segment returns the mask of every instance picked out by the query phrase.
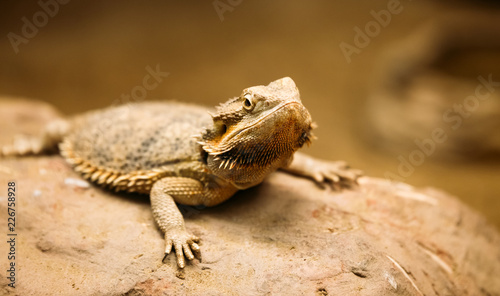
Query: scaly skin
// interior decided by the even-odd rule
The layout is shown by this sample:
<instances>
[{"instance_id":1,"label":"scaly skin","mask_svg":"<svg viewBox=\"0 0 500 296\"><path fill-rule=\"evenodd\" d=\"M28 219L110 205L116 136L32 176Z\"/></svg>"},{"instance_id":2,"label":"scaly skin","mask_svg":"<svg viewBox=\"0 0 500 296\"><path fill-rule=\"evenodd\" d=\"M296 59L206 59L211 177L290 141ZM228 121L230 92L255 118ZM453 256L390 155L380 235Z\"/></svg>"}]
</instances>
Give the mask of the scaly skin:
<instances>
[{"instance_id":1,"label":"scaly skin","mask_svg":"<svg viewBox=\"0 0 500 296\"><path fill-rule=\"evenodd\" d=\"M175 204L214 206L226 200L239 190L260 184L266 176L280 168L296 175L312 178L319 184L330 184L337 187L354 185L361 172L351 170L343 163L325 163L295 152L306 143L310 143L314 125L306 108L302 105L298 91L292 79L282 78L271 83L267 86L257 86L244 89L242 94L211 110L200 106L176 103L146 103L125 105L91 112L66 120L57 120L47 126L39 138L17 138L11 146L3 147L0 151L5 156L14 155L38 154L55 148L58 143L62 156L85 178L99 185L118 191L138 192L150 195L153 215L159 227L165 234L165 256L175 249L178 267L183 268L187 259L201 258L199 238L186 232L183 218Z\"/></svg>"}]
</instances>

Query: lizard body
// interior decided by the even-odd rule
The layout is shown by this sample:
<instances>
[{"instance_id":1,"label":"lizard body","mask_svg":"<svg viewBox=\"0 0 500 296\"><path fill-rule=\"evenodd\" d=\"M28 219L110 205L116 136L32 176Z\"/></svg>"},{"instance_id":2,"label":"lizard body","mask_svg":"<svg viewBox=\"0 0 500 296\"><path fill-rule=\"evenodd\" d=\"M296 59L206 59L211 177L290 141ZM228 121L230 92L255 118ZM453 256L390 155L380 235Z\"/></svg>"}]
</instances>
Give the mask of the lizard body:
<instances>
[{"instance_id":1,"label":"lizard body","mask_svg":"<svg viewBox=\"0 0 500 296\"><path fill-rule=\"evenodd\" d=\"M298 91L292 79L286 77L275 81L266 86L256 86L245 89L240 95L213 109L188 104L151 102L125 105L86 113L66 120L58 120L48 125L42 135L36 138L21 138L12 145L1 148L3 156L14 155L37 154L49 150L58 144L61 153L70 165L85 178L101 186L118 191L136 192L150 195L153 217L164 233L166 242L165 257L174 247L179 268L185 267L185 259L201 258L199 239L185 230L183 217L175 204L214 206L226 200L239 190L260 184L266 176L278 169L284 169L292 173L312 178L320 184L325 183L352 185L360 174L358 170L351 170L343 163L323 163L295 151L311 141L314 124L308 111L302 104Z\"/></svg>"}]
</instances>

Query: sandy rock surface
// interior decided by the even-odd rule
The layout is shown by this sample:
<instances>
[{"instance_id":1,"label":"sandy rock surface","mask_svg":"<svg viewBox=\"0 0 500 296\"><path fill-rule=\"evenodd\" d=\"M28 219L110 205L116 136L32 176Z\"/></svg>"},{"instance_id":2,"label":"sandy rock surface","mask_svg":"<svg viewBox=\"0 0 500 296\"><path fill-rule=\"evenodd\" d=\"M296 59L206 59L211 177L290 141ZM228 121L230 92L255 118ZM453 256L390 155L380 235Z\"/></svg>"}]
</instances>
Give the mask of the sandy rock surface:
<instances>
[{"instance_id":1,"label":"sandy rock surface","mask_svg":"<svg viewBox=\"0 0 500 296\"><path fill-rule=\"evenodd\" d=\"M162 265L164 243L162 235L154 223L147 196L114 194L83 182L58 155L13 159L0 159L0 227L7 235L7 182L16 181L16 288L10 288L6 277L8 245L0 242L0 295L500 295L500 235L486 220L453 197L434 189L417 189L401 183L389 183L381 179L363 178L357 190L337 192L321 190L312 182L282 173L276 173L259 186L237 194L227 202L217 207L201 209L182 207L187 228L202 239L202 262L194 261L181 271L176 268L173 255ZM0 101L0 144L6 144L16 132L33 133L57 113L44 104L16 99Z\"/></svg>"}]
</instances>

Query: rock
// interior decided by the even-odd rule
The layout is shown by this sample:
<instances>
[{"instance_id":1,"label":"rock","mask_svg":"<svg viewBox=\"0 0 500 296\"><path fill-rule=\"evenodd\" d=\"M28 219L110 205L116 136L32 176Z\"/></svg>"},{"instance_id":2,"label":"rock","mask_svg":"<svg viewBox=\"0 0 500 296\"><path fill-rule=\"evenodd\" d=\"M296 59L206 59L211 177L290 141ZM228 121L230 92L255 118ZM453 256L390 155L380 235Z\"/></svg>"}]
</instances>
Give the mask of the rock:
<instances>
[{"instance_id":1,"label":"rock","mask_svg":"<svg viewBox=\"0 0 500 296\"><path fill-rule=\"evenodd\" d=\"M497 158L500 154L500 97L499 93L500 45L500 26L497 25L500 14L497 10L479 11L466 10L440 15L436 18L432 18L402 39L392 44L378 57L367 107L367 115L372 143L393 152L415 148L415 138L426 143L426 156L454 160L458 159ZM439 149L429 148L438 145Z\"/></svg>"},{"instance_id":2,"label":"rock","mask_svg":"<svg viewBox=\"0 0 500 296\"><path fill-rule=\"evenodd\" d=\"M116 194L94 187L77 186L64 180L79 179L59 155L0 159L0 212L7 213L7 182L16 181L16 288L10 288L6 276L0 277L0 294L13 295L328 295L500 295L500 235L484 218L448 194L432 188L417 189L402 183L392 183L376 178L362 178L358 189L338 192L319 189L313 182L279 172L274 174L259 186L239 193L224 204L211 208L182 207L187 228L202 239L202 262L192 261L184 270L178 270L172 255L162 264L164 241L153 220L147 196ZM10 127L9 133L37 128L57 113L49 109L36 109L39 103L22 101L16 102L2 100L0 104L0 127ZM1 270L7 270L9 245L0 243ZM37 125L11 124L15 117L38 121ZM7 230L7 217L2 214L0 229ZM0 144L7 144L6 138L2 135Z\"/></svg>"}]
</instances>

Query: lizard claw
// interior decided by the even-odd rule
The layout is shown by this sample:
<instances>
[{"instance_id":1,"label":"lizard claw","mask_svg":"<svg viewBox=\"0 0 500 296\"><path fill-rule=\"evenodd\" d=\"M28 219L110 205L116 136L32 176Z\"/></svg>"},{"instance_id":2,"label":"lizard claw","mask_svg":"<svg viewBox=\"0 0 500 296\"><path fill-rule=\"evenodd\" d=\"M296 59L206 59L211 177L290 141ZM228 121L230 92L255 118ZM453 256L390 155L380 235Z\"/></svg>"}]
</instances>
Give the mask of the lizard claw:
<instances>
[{"instance_id":1,"label":"lizard claw","mask_svg":"<svg viewBox=\"0 0 500 296\"><path fill-rule=\"evenodd\" d=\"M200 248L198 244L199 238L186 232L185 230L170 230L165 235L166 248L165 246L165 255L162 261L163 263L174 247L177 259L177 264L179 268L184 268L186 263L185 259L192 260L196 258L201 261L201 255Z\"/></svg>"},{"instance_id":2,"label":"lizard claw","mask_svg":"<svg viewBox=\"0 0 500 296\"><path fill-rule=\"evenodd\" d=\"M335 189L339 189L343 187L353 187L357 185L357 179L364 174L362 171L355 169L351 169L345 162L339 161L337 162L315 162L313 166L311 166L311 173L310 171L312 177L320 187L325 188L328 184Z\"/></svg>"}]
</instances>

